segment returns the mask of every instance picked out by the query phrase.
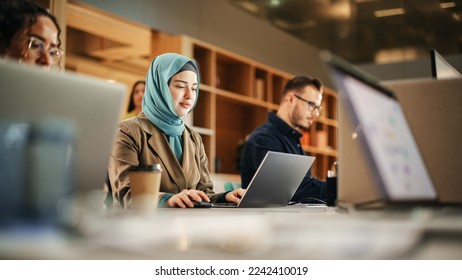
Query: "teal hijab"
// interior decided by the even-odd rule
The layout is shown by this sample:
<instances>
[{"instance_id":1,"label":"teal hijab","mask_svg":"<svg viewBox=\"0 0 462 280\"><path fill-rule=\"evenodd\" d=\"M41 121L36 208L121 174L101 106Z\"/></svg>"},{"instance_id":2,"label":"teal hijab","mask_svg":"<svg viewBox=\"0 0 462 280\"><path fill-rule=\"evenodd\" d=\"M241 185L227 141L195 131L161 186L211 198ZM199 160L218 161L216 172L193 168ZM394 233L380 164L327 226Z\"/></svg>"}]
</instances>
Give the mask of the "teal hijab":
<instances>
[{"instance_id":1,"label":"teal hijab","mask_svg":"<svg viewBox=\"0 0 462 280\"><path fill-rule=\"evenodd\" d=\"M196 63L192 60L182 55L171 53L167 53L158 56L152 61L146 77L146 86L145 93L142 104L142 110L149 120L158 128L163 131L180 165L182 164L183 152L182 136L185 126L183 120L175 113L173 105L172 98L169 88L169 82L173 76L183 71L190 70L194 71L197 75L198 83L196 91L196 99L191 111L192 111L196 104L198 99L199 89L199 72Z\"/></svg>"}]
</instances>

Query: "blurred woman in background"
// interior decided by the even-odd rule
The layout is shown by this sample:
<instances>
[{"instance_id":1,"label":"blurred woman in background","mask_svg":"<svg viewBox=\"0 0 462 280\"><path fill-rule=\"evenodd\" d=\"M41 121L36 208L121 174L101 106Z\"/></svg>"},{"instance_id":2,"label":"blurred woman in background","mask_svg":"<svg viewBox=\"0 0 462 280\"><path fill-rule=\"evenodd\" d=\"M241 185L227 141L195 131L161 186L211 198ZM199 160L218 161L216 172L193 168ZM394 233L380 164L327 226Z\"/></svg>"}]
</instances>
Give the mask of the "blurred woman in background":
<instances>
[{"instance_id":1,"label":"blurred woman in background","mask_svg":"<svg viewBox=\"0 0 462 280\"><path fill-rule=\"evenodd\" d=\"M127 112L123 118L124 119L125 119L136 116L142 111L142 102L145 91L145 81L139 80L134 83L130 96L130 100Z\"/></svg>"}]
</instances>

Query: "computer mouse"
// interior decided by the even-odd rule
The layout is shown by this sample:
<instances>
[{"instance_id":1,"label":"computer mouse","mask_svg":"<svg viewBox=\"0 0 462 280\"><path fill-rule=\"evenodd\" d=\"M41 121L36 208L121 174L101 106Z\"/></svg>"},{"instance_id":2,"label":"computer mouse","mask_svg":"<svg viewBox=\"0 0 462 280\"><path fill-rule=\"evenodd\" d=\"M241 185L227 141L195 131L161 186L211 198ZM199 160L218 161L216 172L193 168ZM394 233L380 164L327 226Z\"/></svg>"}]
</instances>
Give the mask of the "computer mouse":
<instances>
[{"instance_id":1,"label":"computer mouse","mask_svg":"<svg viewBox=\"0 0 462 280\"><path fill-rule=\"evenodd\" d=\"M212 203L211 202L201 201L202 202L193 201L194 207L195 208L208 208L212 207Z\"/></svg>"}]
</instances>

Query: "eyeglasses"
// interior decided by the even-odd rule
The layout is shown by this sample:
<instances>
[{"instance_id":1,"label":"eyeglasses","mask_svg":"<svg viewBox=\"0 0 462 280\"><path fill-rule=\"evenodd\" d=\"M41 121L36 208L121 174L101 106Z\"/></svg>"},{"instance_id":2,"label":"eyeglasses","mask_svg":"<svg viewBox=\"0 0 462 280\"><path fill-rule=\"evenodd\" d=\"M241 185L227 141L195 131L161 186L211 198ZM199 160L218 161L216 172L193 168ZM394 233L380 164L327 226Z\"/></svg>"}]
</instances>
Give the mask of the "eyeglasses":
<instances>
[{"instance_id":1,"label":"eyeglasses","mask_svg":"<svg viewBox=\"0 0 462 280\"><path fill-rule=\"evenodd\" d=\"M317 112L320 113L321 113L322 109L322 105L317 106L314 102L307 100L295 94L294 95L295 97L302 101L306 104L309 111L312 112L315 110L319 111Z\"/></svg>"},{"instance_id":2,"label":"eyeglasses","mask_svg":"<svg viewBox=\"0 0 462 280\"><path fill-rule=\"evenodd\" d=\"M29 40L28 47L28 53L32 55L37 58L42 56L46 53L48 53L48 55L52 60L53 64L55 64L59 62L64 52L60 49L57 47L50 46L47 50L46 45L46 43L42 40L39 38L32 36L31 36Z\"/></svg>"}]
</instances>

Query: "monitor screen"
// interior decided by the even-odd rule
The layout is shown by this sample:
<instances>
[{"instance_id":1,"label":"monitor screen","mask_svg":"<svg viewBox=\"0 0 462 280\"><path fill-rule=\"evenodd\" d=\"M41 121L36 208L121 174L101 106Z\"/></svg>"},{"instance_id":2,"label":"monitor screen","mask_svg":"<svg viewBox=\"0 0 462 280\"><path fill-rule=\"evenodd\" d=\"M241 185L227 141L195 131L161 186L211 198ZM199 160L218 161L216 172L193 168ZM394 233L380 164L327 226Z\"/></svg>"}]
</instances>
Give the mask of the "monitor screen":
<instances>
[{"instance_id":1,"label":"monitor screen","mask_svg":"<svg viewBox=\"0 0 462 280\"><path fill-rule=\"evenodd\" d=\"M462 77L462 74L455 69L445 58L434 49L433 48L430 52L431 61L432 77L438 79L446 79L451 78Z\"/></svg>"}]
</instances>

